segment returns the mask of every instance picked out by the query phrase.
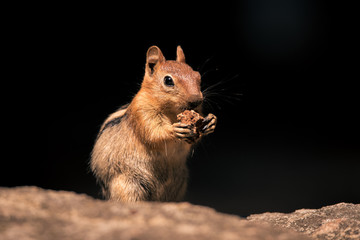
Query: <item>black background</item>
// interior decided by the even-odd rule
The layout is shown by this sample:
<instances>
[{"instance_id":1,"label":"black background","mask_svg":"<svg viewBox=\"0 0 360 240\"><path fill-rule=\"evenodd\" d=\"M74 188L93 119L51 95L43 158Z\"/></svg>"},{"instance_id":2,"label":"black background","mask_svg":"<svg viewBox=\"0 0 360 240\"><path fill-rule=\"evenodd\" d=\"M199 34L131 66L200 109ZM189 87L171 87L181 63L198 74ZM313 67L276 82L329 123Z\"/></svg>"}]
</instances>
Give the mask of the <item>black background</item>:
<instances>
[{"instance_id":1,"label":"black background","mask_svg":"<svg viewBox=\"0 0 360 240\"><path fill-rule=\"evenodd\" d=\"M111 5L104 3L88 3L51 6L44 13L40 33L34 36L44 66L41 71L46 83L41 85L45 94L37 102L41 109L34 132L45 129L47 134L43 141L34 140L37 135L20 144L35 144L39 158L23 158L10 164L11 176L1 181L1 186L34 185L51 189L70 190L100 198L99 188L88 168L88 162L97 131L105 118L123 104L127 103L138 90L144 73L145 53L151 45L158 45L167 59L176 59L176 45L182 45L188 64L196 70L201 68L203 89L219 82L205 108L219 117L216 131L199 145L189 160L190 178L186 201L215 208L220 211L244 216L267 211L289 212L299 208L316 208L340 202L360 203L359 178L360 163L359 116L358 60L357 17L354 6L317 1L283 0L250 0L234 2L221 1L164 3L158 2L142 2Z\"/></svg>"}]
</instances>

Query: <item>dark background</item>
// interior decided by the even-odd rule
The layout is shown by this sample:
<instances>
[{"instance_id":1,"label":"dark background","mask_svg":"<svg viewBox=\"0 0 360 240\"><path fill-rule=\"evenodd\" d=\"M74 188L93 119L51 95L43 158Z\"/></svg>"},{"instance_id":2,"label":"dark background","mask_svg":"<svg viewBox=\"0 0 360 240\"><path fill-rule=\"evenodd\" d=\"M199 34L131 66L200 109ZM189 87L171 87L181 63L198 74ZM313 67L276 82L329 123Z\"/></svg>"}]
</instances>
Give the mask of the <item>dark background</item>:
<instances>
[{"instance_id":1,"label":"dark background","mask_svg":"<svg viewBox=\"0 0 360 240\"><path fill-rule=\"evenodd\" d=\"M340 202L360 203L359 178L360 163L359 116L358 60L357 17L355 7L343 2L336 4L331 1L273 0L248 0L246 1L168 2L130 3L114 5L90 3L52 6L48 8L42 20L41 33L35 37L44 66L42 72L46 82L41 91L45 93L38 102L41 114L33 132L46 129L46 137L41 141L35 140L36 134L24 144L34 144L40 153L36 159L28 157L10 163L10 176L0 182L2 186L33 185L51 189L70 190L100 198L99 188L88 168L88 163L97 132L104 119L121 105L128 102L138 90L144 73L145 53L151 45L159 46L167 59L175 59L177 44L182 46L188 64L203 74L203 89L219 82L205 108L219 117L216 131L199 145L189 162L190 178L186 201L215 208L220 211L244 216L267 211L289 212L301 208L316 208Z\"/></svg>"}]
</instances>

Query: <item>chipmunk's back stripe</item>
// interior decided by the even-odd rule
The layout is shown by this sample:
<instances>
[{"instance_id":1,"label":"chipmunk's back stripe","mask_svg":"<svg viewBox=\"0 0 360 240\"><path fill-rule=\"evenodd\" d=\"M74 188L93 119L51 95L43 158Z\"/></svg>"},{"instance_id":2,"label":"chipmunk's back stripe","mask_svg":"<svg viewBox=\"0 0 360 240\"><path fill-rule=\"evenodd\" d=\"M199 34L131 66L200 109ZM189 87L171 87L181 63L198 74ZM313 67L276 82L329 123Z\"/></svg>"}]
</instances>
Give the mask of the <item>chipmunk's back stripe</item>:
<instances>
[{"instance_id":1,"label":"chipmunk's back stripe","mask_svg":"<svg viewBox=\"0 0 360 240\"><path fill-rule=\"evenodd\" d=\"M122 121L121 120L124 116L125 115L118 117L113 119L105 124L105 125L102 131L103 131L108 128L118 124Z\"/></svg>"},{"instance_id":2,"label":"chipmunk's back stripe","mask_svg":"<svg viewBox=\"0 0 360 240\"><path fill-rule=\"evenodd\" d=\"M126 104L120 107L117 111L125 109L131 104L129 103Z\"/></svg>"},{"instance_id":3,"label":"chipmunk's back stripe","mask_svg":"<svg viewBox=\"0 0 360 240\"><path fill-rule=\"evenodd\" d=\"M99 133L97 137L98 139L106 129L114 126L119 124L121 121L126 115L125 113L124 115L123 115L119 117L117 117L106 123L102 130Z\"/></svg>"},{"instance_id":4,"label":"chipmunk's back stripe","mask_svg":"<svg viewBox=\"0 0 360 240\"><path fill-rule=\"evenodd\" d=\"M99 138L104 131L108 128L116 125L120 123L122 119L122 118L126 116L126 112L121 115L122 116L117 117L106 123L99 133L97 137L97 139ZM127 108L130 104L126 104L122 106L116 111L118 111L123 110Z\"/></svg>"}]
</instances>

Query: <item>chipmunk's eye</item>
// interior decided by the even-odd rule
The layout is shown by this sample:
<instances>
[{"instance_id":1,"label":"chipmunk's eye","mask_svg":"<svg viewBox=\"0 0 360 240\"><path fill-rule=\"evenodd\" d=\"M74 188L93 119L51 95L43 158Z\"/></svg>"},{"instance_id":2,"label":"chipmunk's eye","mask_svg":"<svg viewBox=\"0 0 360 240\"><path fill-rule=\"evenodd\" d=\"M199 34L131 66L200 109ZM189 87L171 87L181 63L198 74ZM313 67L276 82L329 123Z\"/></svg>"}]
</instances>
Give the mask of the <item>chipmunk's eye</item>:
<instances>
[{"instance_id":1,"label":"chipmunk's eye","mask_svg":"<svg viewBox=\"0 0 360 240\"><path fill-rule=\"evenodd\" d=\"M168 76L165 76L164 79L164 84L167 86L171 87L175 85L173 80L172 77Z\"/></svg>"}]
</instances>

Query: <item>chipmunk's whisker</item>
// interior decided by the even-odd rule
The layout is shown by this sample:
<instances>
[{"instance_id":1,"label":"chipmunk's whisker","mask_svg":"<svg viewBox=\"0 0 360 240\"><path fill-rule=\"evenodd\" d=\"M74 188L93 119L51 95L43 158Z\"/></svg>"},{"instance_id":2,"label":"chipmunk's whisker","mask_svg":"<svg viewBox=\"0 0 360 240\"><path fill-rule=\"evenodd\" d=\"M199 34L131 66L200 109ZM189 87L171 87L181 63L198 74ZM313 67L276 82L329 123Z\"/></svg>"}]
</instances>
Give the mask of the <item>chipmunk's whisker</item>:
<instances>
[{"instance_id":1,"label":"chipmunk's whisker","mask_svg":"<svg viewBox=\"0 0 360 240\"><path fill-rule=\"evenodd\" d=\"M221 106L215 101L209 98L204 98L204 102L207 106L213 110L214 110L214 108L212 104L214 104L217 108L221 110Z\"/></svg>"},{"instance_id":2,"label":"chipmunk's whisker","mask_svg":"<svg viewBox=\"0 0 360 240\"><path fill-rule=\"evenodd\" d=\"M201 74L201 77L204 78L207 74L212 72L220 70L217 68L213 69L210 69Z\"/></svg>"},{"instance_id":3,"label":"chipmunk's whisker","mask_svg":"<svg viewBox=\"0 0 360 240\"><path fill-rule=\"evenodd\" d=\"M205 88L202 92L204 96L204 100L207 104L208 105L213 104L219 109L221 109L219 102L225 102L231 104L237 104L234 102L242 100L241 99L242 93L235 92L231 92L230 87L227 87L223 86L230 82L239 77L239 74L237 74L228 78L227 78Z\"/></svg>"},{"instance_id":4,"label":"chipmunk's whisker","mask_svg":"<svg viewBox=\"0 0 360 240\"><path fill-rule=\"evenodd\" d=\"M200 68L199 66L197 70L200 72L202 72L203 68L207 65L206 64L210 62L210 60L211 60L215 57L213 56L208 58L203 62L205 63L201 64Z\"/></svg>"},{"instance_id":5,"label":"chipmunk's whisker","mask_svg":"<svg viewBox=\"0 0 360 240\"><path fill-rule=\"evenodd\" d=\"M234 75L234 76L227 79L222 80L212 85L211 85L205 89L203 90L203 94L205 91L205 93L217 87L225 84L239 77L239 74L238 74Z\"/></svg>"}]
</instances>

